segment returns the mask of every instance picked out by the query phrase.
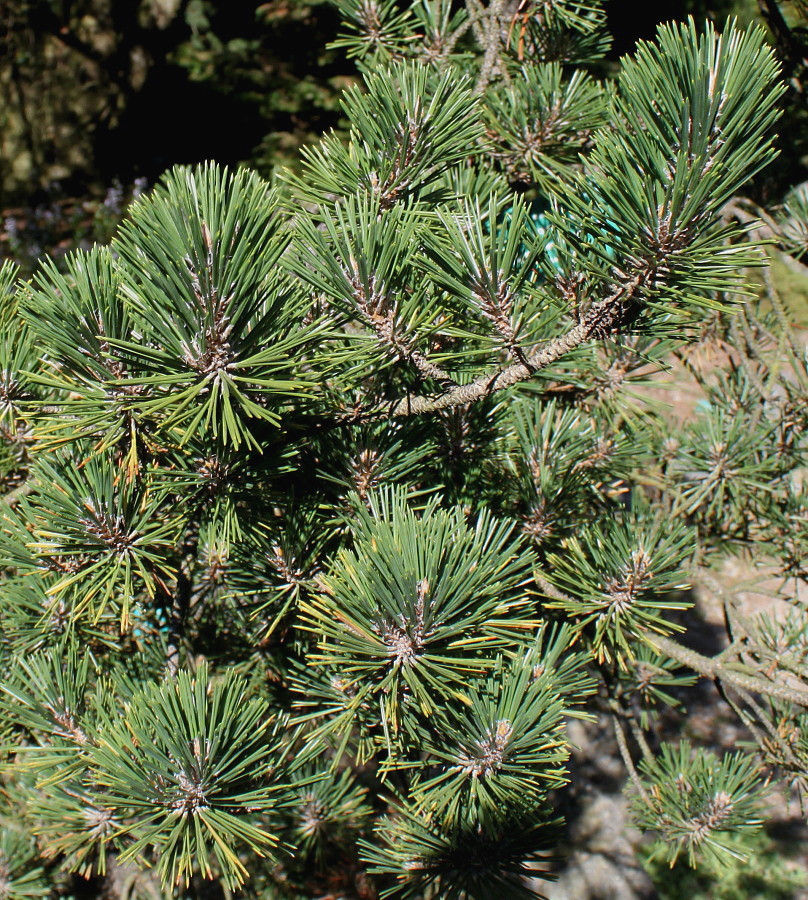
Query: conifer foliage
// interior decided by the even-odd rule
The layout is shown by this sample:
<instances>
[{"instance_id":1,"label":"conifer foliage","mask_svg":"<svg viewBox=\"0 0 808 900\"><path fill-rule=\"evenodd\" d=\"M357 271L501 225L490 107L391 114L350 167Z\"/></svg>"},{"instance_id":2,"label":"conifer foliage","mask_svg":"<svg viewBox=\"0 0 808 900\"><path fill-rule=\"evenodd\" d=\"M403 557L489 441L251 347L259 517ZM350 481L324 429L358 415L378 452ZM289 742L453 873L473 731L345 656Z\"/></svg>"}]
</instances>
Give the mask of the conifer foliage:
<instances>
[{"instance_id":1,"label":"conifer foliage","mask_svg":"<svg viewBox=\"0 0 808 900\"><path fill-rule=\"evenodd\" d=\"M301 170L271 186L247 170L177 167L137 203L110 246L77 253L22 283L8 262L0 271L0 432L2 439L0 710L4 778L0 799L0 895L15 899L98 890L125 876L129 898L202 896L207 881L252 898L539 898L564 832L558 802L570 780L569 718L609 717L628 773L635 819L673 860L722 859L760 824L763 780L775 770L799 787L808 782L806 611L796 600L789 618L727 619L732 643L720 657L704 657L674 638L692 601L686 589L729 551L759 547L791 587L806 579L805 440L808 372L776 290L762 307L743 285L765 253L802 252L807 229L803 191L763 226L739 197L748 179L771 162L780 87L777 62L758 29L667 24L605 83L584 71L608 46L600 4L576 0L458 5L339 0L346 30L337 43L359 62L364 80L344 95L348 143L331 134L304 154ZM660 708L682 713L682 693L698 674L716 681L757 744L723 757L661 731ZM701 378L705 399L685 431L643 395L647 380L695 341L719 343L729 363L717 377Z\"/></svg>"}]
</instances>

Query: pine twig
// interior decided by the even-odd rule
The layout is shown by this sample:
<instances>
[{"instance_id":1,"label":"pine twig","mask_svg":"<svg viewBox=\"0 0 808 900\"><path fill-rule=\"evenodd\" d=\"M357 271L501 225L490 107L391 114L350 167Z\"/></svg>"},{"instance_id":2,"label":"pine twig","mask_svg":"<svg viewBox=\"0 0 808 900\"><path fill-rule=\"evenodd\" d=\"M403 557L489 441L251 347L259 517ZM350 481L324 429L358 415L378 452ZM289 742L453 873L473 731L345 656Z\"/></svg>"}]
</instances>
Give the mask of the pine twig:
<instances>
[{"instance_id":1,"label":"pine twig","mask_svg":"<svg viewBox=\"0 0 808 900\"><path fill-rule=\"evenodd\" d=\"M613 700L611 704L613 709L611 718L619 751L632 783L644 801L649 803L649 796L643 785L632 758L628 745L625 733L616 710L616 704Z\"/></svg>"},{"instance_id":2,"label":"pine twig","mask_svg":"<svg viewBox=\"0 0 808 900\"><path fill-rule=\"evenodd\" d=\"M468 384L449 388L436 396L430 397L419 396L402 398L386 409L359 414L358 418L401 417L431 413L435 411L478 401L491 394L532 378L536 372L546 368L591 339L611 332L619 321L624 303L630 300L639 289L641 279L638 275L632 282L620 288L607 298L593 305L582 321L564 334L530 355L525 363L516 363L506 368L480 376Z\"/></svg>"},{"instance_id":3,"label":"pine twig","mask_svg":"<svg viewBox=\"0 0 808 900\"><path fill-rule=\"evenodd\" d=\"M29 479L0 498L5 503L12 508L17 505L23 497L30 495L34 489L34 483Z\"/></svg>"},{"instance_id":4,"label":"pine twig","mask_svg":"<svg viewBox=\"0 0 808 900\"><path fill-rule=\"evenodd\" d=\"M476 94L483 94L491 80L494 68L500 57L502 40L501 35L501 20L506 0L493 0L488 12L487 23L485 27L485 52L476 84L474 90Z\"/></svg>"},{"instance_id":5,"label":"pine twig","mask_svg":"<svg viewBox=\"0 0 808 900\"><path fill-rule=\"evenodd\" d=\"M764 711L754 698L748 692L738 689L738 694L750 707L759 721L763 726L773 742L783 754L788 763L798 770L802 766L788 744L777 731L769 720ZM746 723L755 736L761 746L765 746L765 736L758 737L760 730L752 720L752 716L748 716Z\"/></svg>"},{"instance_id":6,"label":"pine twig","mask_svg":"<svg viewBox=\"0 0 808 900\"><path fill-rule=\"evenodd\" d=\"M648 634L647 639L651 645L665 654L701 675L712 680L719 680L729 685L755 693L784 700L803 707L808 707L808 689L799 688L769 681L754 675L749 675L727 667L720 659L707 657L666 637Z\"/></svg>"},{"instance_id":7,"label":"pine twig","mask_svg":"<svg viewBox=\"0 0 808 900\"><path fill-rule=\"evenodd\" d=\"M481 15L484 11L479 3L474 0L467 0L466 7L468 15L465 21L460 24L454 31L450 33L442 48L438 61L446 62L460 39L471 29L479 43L484 43L484 37L480 22Z\"/></svg>"},{"instance_id":8,"label":"pine twig","mask_svg":"<svg viewBox=\"0 0 808 900\"><path fill-rule=\"evenodd\" d=\"M808 689L768 681L755 675L750 675L729 668L721 653L716 657L707 657L668 638L658 634L646 633L646 639L652 647L701 675L714 681L720 680L739 689L784 700L803 707L808 707ZM571 599L540 575L536 575L536 582L545 594L555 600L569 601Z\"/></svg>"},{"instance_id":9,"label":"pine twig","mask_svg":"<svg viewBox=\"0 0 808 900\"><path fill-rule=\"evenodd\" d=\"M637 722L635 718L629 716L628 721L632 733L645 759L650 762L654 760L654 755L646 739L642 729Z\"/></svg>"},{"instance_id":10,"label":"pine twig","mask_svg":"<svg viewBox=\"0 0 808 900\"><path fill-rule=\"evenodd\" d=\"M476 39L482 47L485 43L485 38L483 21L485 17L486 10L482 4L481 0L467 0L467 8L469 12L469 18L474 35Z\"/></svg>"},{"instance_id":11,"label":"pine twig","mask_svg":"<svg viewBox=\"0 0 808 900\"><path fill-rule=\"evenodd\" d=\"M180 564L168 614L168 639L166 651L166 670L170 677L175 678L180 668L180 647L185 634L187 620L191 605L193 586L193 575L198 545L200 524L198 515L194 515L187 528L180 550Z\"/></svg>"}]
</instances>

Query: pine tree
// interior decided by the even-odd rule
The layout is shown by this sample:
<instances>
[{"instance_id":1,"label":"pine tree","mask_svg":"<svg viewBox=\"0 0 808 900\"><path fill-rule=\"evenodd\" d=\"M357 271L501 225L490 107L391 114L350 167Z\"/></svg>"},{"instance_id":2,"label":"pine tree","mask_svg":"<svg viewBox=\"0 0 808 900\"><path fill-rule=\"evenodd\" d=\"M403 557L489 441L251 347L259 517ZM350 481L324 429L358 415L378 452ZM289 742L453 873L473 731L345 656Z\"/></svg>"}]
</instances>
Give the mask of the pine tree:
<instances>
[{"instance_id":1,"label":"pine tree","mask_svg":"<svg viewBox=\"0 0 808 900\"><path fill-rule=\"evenodd\" d=\"M806 192L796 189L775 219L740 196L749 178L771 163L781 84L777 62L760 29L667 24L606 82L586 73L608 46L600 4L574 0L504 4L338 0L346 28L338 43L359 63L364 81L344 94L349 141L330 135L304 154L301 169L272 186L247 170L179 166L137 202L111 245L73 254L23 283L8 262L0 271L2 479L2 748L0 896L20 898L117 890L130 897L208 896L206 883L248 898L538 898L563 832L558 800L570 782L568 720L608 715L627 771L635 819L669 862L743 854L743 836L761 827L765 785L772 774L802 790L808 779L808 613L797 592L808 576L805 483L808 369L764 260L787 251L796 267L808 233ZM729 553L743 550L774 561L793 602L788 617L743 618L726 598L727 649L707 658L678 640L692 585ZM727 756L662 736L660 711L685 719L682 696L699 675L715 682L755 740ZM672 359L689 363L692 345L720 347L725 364L700 380L705 398L685 428L643 392Z\"/></svg>"}]
</instances>

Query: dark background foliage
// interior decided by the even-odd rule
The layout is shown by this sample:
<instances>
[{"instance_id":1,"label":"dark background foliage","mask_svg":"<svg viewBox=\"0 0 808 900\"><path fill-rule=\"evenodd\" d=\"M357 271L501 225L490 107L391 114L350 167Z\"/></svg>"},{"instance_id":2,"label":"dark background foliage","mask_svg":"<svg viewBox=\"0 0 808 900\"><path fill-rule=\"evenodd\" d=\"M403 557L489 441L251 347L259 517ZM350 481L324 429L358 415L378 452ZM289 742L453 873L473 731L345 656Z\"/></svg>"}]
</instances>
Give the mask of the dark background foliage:
<instances>
[{"instance_id":1,"label":"dark background foliage","mask_svg":"<svg viewBox=\"0 0 808 900\"><path fill-rule=\"evenodd\" d=\"M298 146L339 125L338 95L356 74L352 64L338 51L326 49L338 31L338 13L323 0L229 0L142 0L138 3L101 0L5 0L0 3L0 126L3 165L0 169L0 205L5 208L101 192L116 180L129 185L138 177L153 182L169 165L214 159L227 165L248 162L266 176L276 165L293 163ZM611 0L607 5L609 28L614 40L606 65L633 49L637 40L651 38L658 23L689 16L722 20L734 14L744 22L765 20L767 4L746 0L665 0L648 4ZM788 167L778 166L778 181L789 185L802 180L804 171L793 134L786 134L782 144L789 150ZM801 86L796 83L792 102L802 99ZM801 75L796 59L791 74Z\"/></svg>"},{"instance_id":2,"label":"dark background foliage","mask_svg":"<svg viewBox=\"0 0 808 900\"><path fill-rule=\"evenodd\" d=\"M296 165L299 149L330 129L342 130L339 94L358 77L355 66L341 50L328 48L339 32L339 13L328 0L124 0L0 0L0 254L14 258L27 273L44 254L60 258L70 249L108 240L130 200L152 185L170 165L214 160L227 165L248 164L267 178L280 167ZM652 38L659 22L686 18L767 22L790 81L786 116L779 133L780 161L750 185L749 196L769 206L780 201L789 187L806 179L806 105L802 82L805 63L799 1L776 5L772 0L667 0L652 3L611 0L606 5L613 46L597 67L615 73L620 56L632 51L638 40Z\"/></svg>"}]
</instances>

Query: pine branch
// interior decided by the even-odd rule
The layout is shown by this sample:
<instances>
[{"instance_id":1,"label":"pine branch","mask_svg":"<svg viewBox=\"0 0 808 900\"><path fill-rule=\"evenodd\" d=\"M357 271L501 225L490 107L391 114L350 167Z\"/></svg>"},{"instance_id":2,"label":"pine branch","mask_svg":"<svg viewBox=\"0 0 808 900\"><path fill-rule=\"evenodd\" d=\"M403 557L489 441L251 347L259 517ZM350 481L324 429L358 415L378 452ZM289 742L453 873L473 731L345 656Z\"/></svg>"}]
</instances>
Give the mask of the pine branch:
<instances>
[{"instance_id":1,"label":"pine branch","mask_svg":"<svg viewBox=\"0 0 808 900\"><path fill-rule=\"evenodd\" d=\"M0 498L1 501L11 507L15 506L25 497L30 495L35 488L34 484L29 479Z\"/></svg>"},{"instance_id":2,"label":"pine branch","mask_svg":"<svg viewBox=\"0 0 808 900\"><path fill-rule=\"evenodd\" d=\"M344 273L352 288L354 301L363 318L373 331L380 345L395 358L410 362L418 371L422 378L454 384L453 380L449 374L429 360L425 354L418 350L407 336L400 334L397 325L397 308L386 291L367 290L362 283L356 262L353 260L353 271Z\"/></svg>"},{"instance_id":3,"label":"pine branch","mask_svg":"<svg viewBox=\"0 0 808 900\"><path fill-rule=\"evenodd\" d=\"M773 743L777 748L785 761L797 771L801 768L800 762L781 732L775 727L760 705L750 693L736 687L737 695L754 711L754 717L733 702L729 692L725 692L725 697L741 719L749 728L761 748ZM761 733L760 723L768 735Z\"/></svg>"},{"instance_id":4,"label":"pine branch","mask_svg":"<svg viewBox=\"0 0 808 900\"><path fill-rule=\"evenodd\" d=\"M714 681L719 680L737 688L770 697L787 701L803 707L808 707L808 688L797 687L769 681L754 675L749 675L728 667L720 658L712 658L705 656L666 637L648 634L648 641L662 652L706 678Z\"/></svg>"},{"instance_id":5,"label":"pine branch","mask_svg":"<svg viewBox=\"0 0 808 900\"><path fill-rule=\"evenodd\" d=\"M808 267L789 252L784 252L783 246L788 247L787 234L787 225L783 227L763 209L745 198L737 197L727 203L721 215L727 221L734 219L743 224L748 230L749 238L759 240L767 244L781 244L781 249L767 248L767 263L762 270L767 299L771 304L781 330L781 334L778 342L792 358L799 358L799 354L791 333L791 324L785 307L772 277L771 260L773 253L790 269L804 279L808 274ZM750 207L754 212L747 212L746 206Z\"/></svg>"},{"instance_id":6,"label":"pine branch","mask_svg":"<svg viewBox=\"0 0 808 900\"><path fill-rule=\"evenodd\" d=\"M642 755L645 760L653 760L654 754L650 747L648 742L642 729L635 719L636 718L630 716L628 719L630 728L635 740L640 748Z\"/></svg>"},{"instance_id":7,"label":"pine branch","mask_svg":"<svg viewBox=\"0 0 808 900\"><path fill-rule=\"evenodd\" d=\"M486 10L482 3L482 0L467 0L467 7L469 11L469 21L473 30L476 39L480 46L485 46L484 20L486 15ZM462 36L463 31L458 37Z\"/></svg>"},{"instance_id":8,"label":"pine branch","mask_svg":"<svg viewBox=\"0 0 808 900\"><path fill-rule=\"evenodd\" d=\"M632 783L639 794L647 803L648 795L642 782L632 759L623 727L619 717L620 715L617 704L614 704L613 711L611 717L614 731L620 754Z\"/></svg>"},{"instance_id":9,"label":"pine branch","mask_svg":"<svg viewBox=\"0 0 808 900\"><path fill-rule=\"evenodd\" d=\"M468 0L466 5L468 14L466 19L452 32L448 36L443 44L438 60L439 64L447 62L459 40L471 29L479 41L482 37L482 33L479 26L479 19L480 15L479 10L474 10L473 0Z\"/></svg>"},{"instance_id":10,"label":"pine branch","mask_svg":"<svg viewBox=\"0 0 808 900\"><path fill-rule=\"evenodd\" d=\"M484 26L485 34L485 50L474 92L479 95L484 93L492 78L495 67L499 61L502 48L502 19L507 0L493 0L488 10L487 21Z\"/></svg>"},{"instance_id":11,"label":"pine branch","mask_svg":"<svg viewBox=\"0 0 808 900\"><path fill-rule=\"evenodd\" d=\"M646 640L659 651L701 675L714 681L722 681L736 688L771 697L788 701L804 707L808 707L808 689L768 681L755 675L749 675L730 667L732 663L722 653L715 657L707 657L662 635L647 633ZM574 600L540 575L535 579L544 593L556 601L570 603Z\"/></svg>"},{"instance_id":12,"label":"pine branch","mask_svg":"<svg viewBox=\"0 0 808 900\"><path fill-rule=\"evenodd\" d=\"M180 550L180 563L168 611L168 638L166 650L166 671L173 678L177 676L180 668L180 649L185 634L187 618L190 611L193 587L193 576L199 539L199 510L188 523Z\"/></svg>"},{"instance_id":13,"label":"pine branch","mask_svg":"<svg viewBox=\"0 0 808 900\"><path fill-rule=\"evenodd\" d=\"M643 279L639 276L620 287L609 297L593 305L580 323L542 348L529 355L525 363L517 363L506 368L480 376L469 384L451 388L434 397L404 397L382 409L361 412L353 419L361 421L385 417L401 417L426 414L478 401L496 392L528 380L537 372L550 366L578 347L593 339L614 333L628 305L637 294Z\"/></svg>"}]
</instances>

